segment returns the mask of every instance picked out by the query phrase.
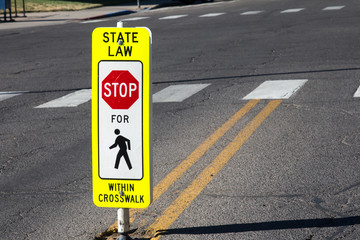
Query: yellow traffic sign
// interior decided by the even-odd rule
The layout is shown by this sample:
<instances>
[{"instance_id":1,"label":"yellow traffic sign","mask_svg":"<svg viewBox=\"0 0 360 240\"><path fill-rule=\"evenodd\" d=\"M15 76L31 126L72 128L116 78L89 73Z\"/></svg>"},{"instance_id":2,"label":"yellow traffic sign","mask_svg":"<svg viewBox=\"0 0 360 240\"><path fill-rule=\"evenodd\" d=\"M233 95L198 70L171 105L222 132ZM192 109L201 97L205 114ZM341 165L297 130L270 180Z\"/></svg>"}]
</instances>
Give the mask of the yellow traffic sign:
<instances>
[{"instance_id":1,"label":"yellow traffic sign","mask_svg":"<svg viewBox=\"0 0 360 240\"><path fill-rule=\"evenodd\" d=\"M92 38L92 140L93 192L93 202L100 207L129 208L144 208L150 205L152 198L151 147L151 84L150 80L151 50L151 31L146 28L98 28L93 31Z\"/></svg>"}]
</instances>

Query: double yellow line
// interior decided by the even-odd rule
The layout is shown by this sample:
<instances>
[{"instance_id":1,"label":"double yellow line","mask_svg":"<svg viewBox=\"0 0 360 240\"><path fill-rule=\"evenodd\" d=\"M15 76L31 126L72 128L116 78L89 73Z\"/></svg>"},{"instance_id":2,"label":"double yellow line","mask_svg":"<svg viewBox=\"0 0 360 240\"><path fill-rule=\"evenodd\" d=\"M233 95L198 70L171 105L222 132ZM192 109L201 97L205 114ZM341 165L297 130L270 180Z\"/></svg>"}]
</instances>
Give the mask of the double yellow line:
<instances>
[{"instance_id":1,"label":"double yellow line","mask_svg":"<svg viewBox=\"0 0 360 240\"><path fill-rule=\"evenodd\" d=\"M155 234L168 229L171 225L201 192L207 185L234 155L261 124L277 107L282 101L280 100L271 100L237 135L222 151L197 177L162 214L162 215L158 217L154 223L149 226L149 231ZM155 201L164 193L192 166L227 132L247 113L261 100L250 100L236 113L209 137L182 162L161 181L153 188L153 201ZM130 214L130 222L134 222L134 216L139 214L145 210L143 209L131 209ZM153 239L158 239L161 237L161 233L156 235Z\"/></svg>"}]
</instances>

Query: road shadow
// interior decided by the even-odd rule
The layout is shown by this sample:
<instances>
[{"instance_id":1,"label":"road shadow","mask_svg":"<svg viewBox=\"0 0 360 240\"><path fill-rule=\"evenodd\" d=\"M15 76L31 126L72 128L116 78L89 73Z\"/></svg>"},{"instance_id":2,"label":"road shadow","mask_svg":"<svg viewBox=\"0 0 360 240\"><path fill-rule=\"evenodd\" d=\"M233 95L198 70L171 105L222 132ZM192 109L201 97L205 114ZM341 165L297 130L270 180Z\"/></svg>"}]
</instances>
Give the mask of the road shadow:
<instances>
[{"instance_id":1,"label":"road shadow","mask_svg":"<svg viewBox=\"0 0 360 240\"><path fill-rule=\"evenodd\" d=\"M200 78L194 79L183 79L171 81L161 81L151 83L153 84L165 84L177 82L178 83L187 82L208 81L213 81L231 79L240 79L258 77L269 77L273 76L292 75L297 75L317 73L329 73L333 72L354 71L359 71L360 69L360 68L339 68L337 69L326 69L310 70L298 71L288 72L266 73L255 74L241 75L226 76L220 77Z\"/></svg>"},{"instance_id":2,"label":"road shadow","mask_svg":"<svg viewBox=\"0 0 360 240\"><path fill-rule=\"evenodd\" d=\"M119 1L120 0L77 0L77 2L92 4L99 4L103 6L120 6L133 5L137 5L138 1L139 1L140 5L143 4L147 5L149 4L153 5L157 5L155 8L167 7L185 5L181 0L123 0ZM194 4L199 4L214 1L212 0L194 0ZM73 2L73 0L63 0L61 1L68 2Z\"/></svg>"},{"instance_id":3,"label":"road shadow","mask_svg":"<svg viewBox=\"0 0 360 240\"><path fill-rule=\"evenodd\" d=\"M236 233L260 231L279 230L293 229L312 228L321 228L338 227L355 225L360 224L360 216L353 216L355 217L333 218L312 219L298 220L291 220L277 221L265 222L253 223L235 224L212 226L189 227L187 228L178 228L165 230L161 230L157 231L156 236L163 235L183 234L184 235L216 234L229 233Z\"/></svg>"}]
</instances>

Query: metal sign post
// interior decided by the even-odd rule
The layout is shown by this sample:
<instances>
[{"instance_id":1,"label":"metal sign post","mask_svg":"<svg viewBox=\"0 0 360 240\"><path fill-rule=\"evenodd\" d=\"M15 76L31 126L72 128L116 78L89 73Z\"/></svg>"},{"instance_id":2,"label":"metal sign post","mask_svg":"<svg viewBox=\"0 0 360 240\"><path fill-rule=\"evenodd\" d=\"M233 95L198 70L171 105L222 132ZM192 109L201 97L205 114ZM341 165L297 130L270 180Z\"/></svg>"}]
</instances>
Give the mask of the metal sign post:
<instances>
[{"instance_id":1,"label":"metal sign post","mask_svg":"<svg viewBox=\"0 0 360 240\"><path fill-rule=\"evenodd\" d=\"M127 208L120 208L117 213L118 215L118 233L120 233L120 238L119 236L118 240L122 240L127 238L127 235L130 229L129 211L129 209Z\"/></svg>"}]
</instances>

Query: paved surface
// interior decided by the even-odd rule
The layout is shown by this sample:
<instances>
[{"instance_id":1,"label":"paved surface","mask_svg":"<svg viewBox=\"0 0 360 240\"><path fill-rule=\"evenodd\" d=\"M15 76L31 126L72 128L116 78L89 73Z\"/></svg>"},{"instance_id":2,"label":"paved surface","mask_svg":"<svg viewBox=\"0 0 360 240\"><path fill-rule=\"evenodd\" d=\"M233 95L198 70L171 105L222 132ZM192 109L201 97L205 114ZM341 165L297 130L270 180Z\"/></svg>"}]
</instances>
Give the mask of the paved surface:
<instances>
[{"instance_id":1,"label":"paved surface","mask_svg":"<svg viewBox=\"0 0 360 240\"><path fill-rule=\"evenodd\" d=\"M0 90L5 101L0 101L0 227L1 239L90 240L116 221L116 209L97 208L92 202L91 133L91 101L72 107L44 108L39 106L57 99L63 99L89 91L91 87L91 33L97 27L116 26L116 20L137 17L138 21L128 21L126 27L145 26L153 32L152 65L153 92L160 100L176 86L178 92L190 92L186 86L208 86L181 102L156 102L153 107L153 151L154 195L160 197L142 212L131 211L134 221L131 226L139 229L132 237L146 240L143 233L152 228L148 235L161 234L161 240L248 239L334 239L360 239L360 151L360 99L354 95L360 85L359 28L360 17L358 0L341 1L305 0L243 0L217 3L165 8L130 15L104 19L100 22L91 21L0 31L0 54L5 60L0 62ZM244 96L254 96L260 86L274 86L277 79L294 87L293 83L305 83L288 99L283 99L274 111L276 100L262 99L239 120L233 115L255 100L244 100ZM166 183L166 192L160 192L160 183ZM345 6L337 11L324 8ZM247 126L259 126L250 132ZM234 125L224 124L235 118ZM207 172L213 165L216 173Z\"/></svg>"},{"instance_id":2,"label":"paved surface","mask_svg":"<svg viewBox=\"0 0 360 240\"><path fill-rule=\"evenodd\" d=\"M31 13L27 13L25 18L22 13L18 13L18 17L13 17L13 22L8 21L4 22L3 14L1 14L0 30L24 28L62 24L74 21L80 21L86 19L95 19L109 16L124 15L129 14L140 11L144 11L162 6L172 5L178 3L171 0L151 0L147 1L140 1L140 8L135 4L124 5L114 6L108 6L77 11L67 11L49 12ZM7 18L9 21L9 14Z\"/></svg>"}]
</instances>

